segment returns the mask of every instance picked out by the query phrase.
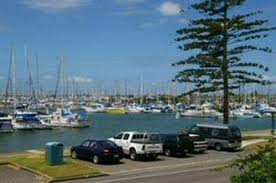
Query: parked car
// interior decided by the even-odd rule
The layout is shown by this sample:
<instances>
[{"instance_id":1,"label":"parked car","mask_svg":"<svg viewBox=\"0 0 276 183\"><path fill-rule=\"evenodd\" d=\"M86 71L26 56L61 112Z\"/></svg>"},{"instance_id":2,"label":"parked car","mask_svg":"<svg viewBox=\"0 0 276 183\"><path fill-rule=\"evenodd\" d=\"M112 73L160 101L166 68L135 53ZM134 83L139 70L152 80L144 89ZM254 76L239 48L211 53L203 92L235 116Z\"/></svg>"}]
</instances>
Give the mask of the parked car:
<instances>
[{"instance_id":1,"label":"parked car","mask_svg":"<svg viewBox=\"0 0 276 183\"><path fill-rule=\"evenodd\" d=\"M110 140L116 143L117 145L122 147L125 155L129 155L131 160L135 160L139 157L149 157L153 159L157 158L159 154L161 154L163 151L161 140L159 134L151 133L137 132L132 131L128 132L122 132L109 139Z\"/></svg>"},{"instance_id":2,"label":"parked car","mask_svg":"<svg viewBox=\"0 0 276 183\"><path fill-rule=\"evenodd\" d=\"M73 146L70 151L71 151L71 157L74 159L80 158L89 159L93 161L96 164L104 162L119 162L123 157L123 153L122 148L118 146L114 143L112 141L106 140L87 140L82 143L82 144L77 146Z\"/></svg>"},{"instance_id":3,"label":"parked car","mask_svg":"<svg viewBox=\"0 0 276 183\"><path fill-rule=\"evenodd\" d=\"M163 144L163 154L165 154L167 156L179 155L184 156L186 153L194 150L193 140L189 135L179 134L161 134L161 140Z\"/></svg>"},{"instance_id":4,"label":"parked car","mask_svg":"<svg viewBox=\"0 0 276 183\"><path fill-rule=\"evenodd\" d=\"M212 124L211 124L197 124L190 128L189 133L193 134L197 134L201 136L205 137L208 142L208 146L214 148L218 151L220 151L224 149L233 150L241 147L242 138L241 135L240 129L235 125Z\"/></svg>"},{"instance_id":5,"label":"parked car","mask_svg":"<svg viewBox=\"0 0 276 183\"><path fill-rule=\"evenodd\" d=\"M192 139L193 143L193 150L189 152L191 152L204 153L208 148L208 141L202 136L198 134L189 134L189 137Z\"/></svg>"}]
</instances>

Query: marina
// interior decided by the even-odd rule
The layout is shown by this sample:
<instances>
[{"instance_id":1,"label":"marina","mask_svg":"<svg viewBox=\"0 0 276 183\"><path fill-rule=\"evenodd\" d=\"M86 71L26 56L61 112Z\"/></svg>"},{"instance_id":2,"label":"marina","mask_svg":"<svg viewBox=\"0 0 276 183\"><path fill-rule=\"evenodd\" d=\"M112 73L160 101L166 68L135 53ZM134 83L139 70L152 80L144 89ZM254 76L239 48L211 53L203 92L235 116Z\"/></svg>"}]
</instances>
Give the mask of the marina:
<instances>
[{"instance_id":1,"label":"marina","mask_svg":"<svg viewBox=\"0 0 276 183\"><path fill-rule=\"evenodd\" d=\"M50 130L18 131L14 133L0 134L0 153L19 152L31 149L43 149L46 142L53 141L58 141L63 143L67 147L72 146L70 145L81 143L85 139L89 139L93 138L98 139L102 139L111 137L121 131L137 130L138 131L148 131L164 133L174 133L179 131L184 128L188 128L197 123L205 123L216 122L211 118L206 118L182 117L178 119L175 118L175 113L167 113L169 114L159 113L152 114L144 113L134 113L126 115L117 115L105 113L92 113L94 114L89 114L88 119L90 127L81 129L69 128L55 128L54 130ZM267 130L271 128L271 118L254 118L250 119L246 118L238 118L236 119L232 119L231 122L239 127L243 131Z\"/></svg>"}]
</instances>

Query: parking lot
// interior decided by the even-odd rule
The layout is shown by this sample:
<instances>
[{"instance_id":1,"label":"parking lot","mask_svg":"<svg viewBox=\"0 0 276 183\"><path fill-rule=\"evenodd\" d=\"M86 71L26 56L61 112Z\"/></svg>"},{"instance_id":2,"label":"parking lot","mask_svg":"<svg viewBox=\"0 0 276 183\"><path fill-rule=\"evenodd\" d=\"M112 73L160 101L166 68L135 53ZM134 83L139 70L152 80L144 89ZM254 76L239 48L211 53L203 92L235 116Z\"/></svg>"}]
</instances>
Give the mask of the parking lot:
<instances>
[{"instance_id":1,"label":"parking lot","mask_svg":"<svg viewBox=\"0 0 276 183\"><path fill-rule=\"evenodd\" d=\"M127 158L122 159L120 164L111 164L95 165L104 172L111 175L126 175L147 172L152 172L173 169L185 169L203 167L214 166L221 165L234 158L238 158L236 156L242 152L228 152L220 151L220 152L213 150L209 150L202 154L188 154L183 157L173 157L159 156L157 160L151 161L153 160L141 160L133 161ZM92 164L91 162L84 161L85 163Z\"/></svg>"}]
</instances>

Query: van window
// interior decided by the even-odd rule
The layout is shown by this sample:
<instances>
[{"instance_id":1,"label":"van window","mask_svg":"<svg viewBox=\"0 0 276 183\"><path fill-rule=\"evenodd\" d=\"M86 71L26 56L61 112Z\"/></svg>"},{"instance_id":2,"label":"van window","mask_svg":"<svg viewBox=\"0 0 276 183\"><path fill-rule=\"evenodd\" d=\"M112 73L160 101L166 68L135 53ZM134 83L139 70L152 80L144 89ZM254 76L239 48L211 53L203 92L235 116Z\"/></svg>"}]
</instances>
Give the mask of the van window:
<instances>
[{"instance_id":1,"label":"van window","mask_svg":"<svg viewBox=\"0 0 276 183\"><path fill-rule=\"evenodd\" d=\"M241 137L241 133L239 129L237 128L230 128L232 137Z\"/></svg>"},{"instance_id":2,"label":"van window","mask_svg":"<svg viewBox=\"0 0 276 183\"><path fill-rule=\"evenodd\" d=\"M141 134L133 134L132 139L133 140L139 140L143 139L143 135Z\"/></svg>"},{"instance_id":3,"label":"van window","mask_svg":"<svg viewBox=\"0 0 276 183\"><path fill-rule=\"evenodd\" d=\"M123 139L125 140L129 140L128 139L130 135L127 133L125 134Z\"/></svg>"},{"instance_id":4,"label":"van window","mask_svg":"<svg viewBox=\"0 0 276 183\"><path fill-rule=\"evenodd\" d=\"M149 136L149 140L153 142L159 142L160 140L160 135L156 134L150 134Z\"/></svg>"},{"instance_id":5,"label":"van window","mask_svg":"<svg viewBox=\"0 0 276 183\"><path fill-rule=\"evenodd\" d=\"M120 133L113 138L117 139L122 139L123 133Z\"/></svg>"},{"instance_id":6,"label":"van window","mask_svg":"<svg viewBox=\"0 0 276 183\"><path fill-rule=\"evenodd\" d=\"M208 137L212 136L212 130L213 132L212 128L204 127L199 127L201 135L205 136L203 137Z\"/></svg>"},{"instance_id":7,"label":"van window","mask_svg":"<svg viewBox=\"0 0 276 183\"><path fill-rule=\"evenodd\" d=\"M177 140L176 136L172 135L167 135L166 138L167 141L177 141Z\"/></svg>"},{"instance_id":8,"label":"van window","mask_svg":"<svg viewBox=\"0 0 276 183\"><path fill-rule=\"evenodd\" d=\"M213 129L212 134L213 137L227 138L229 136L228 129Z\"/></svg>"},{"instance_id":9,"label":"van window","mask_svg":"<svg viewBox=\"0 0 276 183\"><path fill-rule=\"evenodd\" d=\"M189 132L192 133L198 134L199 132L199 128L196 126L194 126L190 128Z\"/></svg>"}]
</instances>

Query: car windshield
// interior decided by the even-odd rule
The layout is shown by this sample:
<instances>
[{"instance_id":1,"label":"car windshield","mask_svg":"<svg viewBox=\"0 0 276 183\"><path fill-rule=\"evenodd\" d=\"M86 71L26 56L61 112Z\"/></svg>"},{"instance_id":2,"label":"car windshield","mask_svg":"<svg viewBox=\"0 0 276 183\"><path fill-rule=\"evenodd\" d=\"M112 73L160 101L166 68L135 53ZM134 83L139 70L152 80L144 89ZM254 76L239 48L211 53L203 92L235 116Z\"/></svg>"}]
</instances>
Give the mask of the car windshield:
<instances>
[{"instance_id":1,"label":"car windshield","mask_svg":"<svg viewBox=\"0 0 276 183\"><path fill-rule=\"evenodd\" d=\"M115 143L114 143L111 141L101 141L98 143L102 146L107 148L116 146Z\"/></svg>"},{"instance_id":2,"label":"car windshield","mask_svg":"<svg viewBox=\"0 0 276 183\"><path fill-rule=\"evenodd\" d=\"M161 138L160 140L160 135L158 134L149 134L149 141L156 142L160 142Z\"/></svg>"},{"instance_id":3,"label":"car windshield","mask_svg":"<svg viewBox=\"0 0 276 183\"><path fill-rule=\"evenodd\" d=\"M239 129L237 128L231 128L231 133L232 137L241 137L241 133Z\"/></svg>"}]
</instances>

